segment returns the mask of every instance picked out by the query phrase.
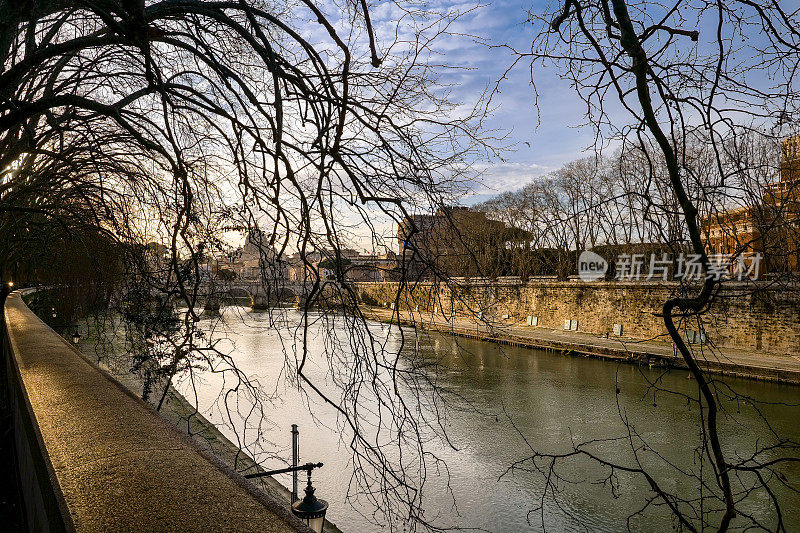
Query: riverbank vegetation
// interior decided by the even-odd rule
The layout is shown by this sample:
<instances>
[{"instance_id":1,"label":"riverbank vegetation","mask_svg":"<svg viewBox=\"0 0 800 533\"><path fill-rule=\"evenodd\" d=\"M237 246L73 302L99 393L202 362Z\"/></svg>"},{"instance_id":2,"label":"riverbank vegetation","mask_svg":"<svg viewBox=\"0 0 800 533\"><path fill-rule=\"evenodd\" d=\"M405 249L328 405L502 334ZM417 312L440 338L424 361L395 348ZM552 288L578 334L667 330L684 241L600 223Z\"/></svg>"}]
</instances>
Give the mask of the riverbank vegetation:
<instances>
[{"instance_id":1,"label":"riverbank vegetation","mask_svg":"<svg viewBox=\"0 0 800 533\"><path fill-rule=\"evenodd\" d=\"M562 279L577 275L577 258L582 250L593 250L611 262L621 255L642 254L641 272L646 276L650 272L649 258L654 254L660 261L664 255L692 254L686 226L682 222L676 197L666 181L668 171L654 144L620 139L622 146L609 155L599 153L573 161L554 171L535 178L518 190L502 193L472 207L509 226L525 231L529 237L529 249L500 250L481 268L490 276L556 276ZM800 184L791 180L800 163L791 160L781 132L758 128L754 131L735 127L714 143L705 131L692 130L677 150L685 175L687 194L697 208L703 240L712 255L722 250L731 256L758 251L762 254L761 277L792 279L800 250L793 219L795 194L799 192ZM775 199L773 190L776 184L782 184L784 196ZM730 212L747 213L745 223L729 216ZM614 276L613 267L608 273L609 279Z\"/></svg>"}]
</instances>

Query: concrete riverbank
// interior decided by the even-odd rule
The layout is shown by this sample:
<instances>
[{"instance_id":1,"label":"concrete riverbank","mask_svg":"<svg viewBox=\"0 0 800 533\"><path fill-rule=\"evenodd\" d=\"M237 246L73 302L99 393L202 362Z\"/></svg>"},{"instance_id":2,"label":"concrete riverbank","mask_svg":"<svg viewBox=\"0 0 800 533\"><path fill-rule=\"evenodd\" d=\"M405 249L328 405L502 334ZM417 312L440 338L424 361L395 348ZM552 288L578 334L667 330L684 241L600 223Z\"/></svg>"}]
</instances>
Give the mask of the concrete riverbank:
<instances>
[{"instance_id":1,"label":"concrete riverbank","mask_svg":"<svg viewBox=\"0 0 800 533\"><path fill-rule=\"evenodd\" d=\"M196 443L210 452L233 470L242 475L264 472L265 471L251 456L230 440L210 421L197 411L194 405L182 395L171 388L161 412L162 416L172 423L182 432L193 439ZM288 508L291 502L291 491L274 478L270 476L265 476L248 480L277 501L281 502ZM324 532L329 533L343 533L340 529L333 523L326 518ZM300 490L304 487L304 474L302 475ZM284 466L276 463L276 468Z\"/></svg>"},{"instance_id":2,"label":"concrete riverbank","mask_svg":"<svg viewBox=\"0 0 800 533\"><path fill-rule=\"evenodd\" d=\"M370 307L364 312L368 317L386 323L392 323L491 342L554 352L566 355L585 356L624 361L637 364L675 368L686 368L685 363L671 343L656 339L644 340L622 337L607 337L585 333L530 326L516 321L504 320L491 323L478 324L473 318L436 316L423 311L398 311L377 307ZM710 346L691 345L700 366L710 373L782 383L800 384L800 357L775 353L756 352L729 348L717 349Z\"/></svg>"}]
</instances>

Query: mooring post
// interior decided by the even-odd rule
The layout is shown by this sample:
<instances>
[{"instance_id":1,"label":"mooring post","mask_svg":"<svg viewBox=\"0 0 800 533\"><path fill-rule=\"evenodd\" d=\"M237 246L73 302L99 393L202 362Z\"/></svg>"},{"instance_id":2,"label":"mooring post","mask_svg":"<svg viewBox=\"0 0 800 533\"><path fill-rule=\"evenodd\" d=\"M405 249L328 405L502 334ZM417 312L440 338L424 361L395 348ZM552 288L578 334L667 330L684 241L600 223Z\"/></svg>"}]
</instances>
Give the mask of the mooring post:
<instances>
[{"instance_id":1,"label":"mooring post","mask_svg":"<svg viewBox=\"0 0 800 533\"><path fill-rule=\"evenodd\" d=\"M298 424L292 424L292 467L297 467L299 458L299 439ZM298 477L297 470L292 471L292 504L298 500Z\"/></svg>"}]
</instances>

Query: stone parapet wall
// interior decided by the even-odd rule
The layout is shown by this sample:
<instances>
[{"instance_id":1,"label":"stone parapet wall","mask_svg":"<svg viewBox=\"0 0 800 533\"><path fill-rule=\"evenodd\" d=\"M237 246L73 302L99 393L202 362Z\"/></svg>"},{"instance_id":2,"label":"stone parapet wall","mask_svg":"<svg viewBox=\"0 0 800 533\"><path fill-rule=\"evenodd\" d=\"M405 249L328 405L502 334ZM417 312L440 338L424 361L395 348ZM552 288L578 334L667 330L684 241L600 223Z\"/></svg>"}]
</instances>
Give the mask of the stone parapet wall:
<instances>
[{"instance_id":1,"label":"stone parapet wall","mask_svg":"<svg viewBox=\"0 0 800 533\"><path fill-rule=\"evenodd\" d=\"M398 297L398 283L358 283L359 293L365 303L383 306L392 301L402 309L407 309L448 314L481 316L498 320L509 314L508 320L525 323L527 315L538 317L538 327L563 330L565 320L578 320L578 331L596 334L613 334L614 324L622 324L623 336L638 339L667 338L663 320L659 315L665 300L680 293L681 285L673 283L595 282L567 281L563 282L531 282L524 284L466 284L450 288L423 282L406 287ZM685 330L704 331L709 341L721 348L735 348L756 351L800 355L800 286L779 286L732 284L721 290L711 310L702 317L702 322L696 317L687 318L684 324Z\"/></svg>"}]
</instances>

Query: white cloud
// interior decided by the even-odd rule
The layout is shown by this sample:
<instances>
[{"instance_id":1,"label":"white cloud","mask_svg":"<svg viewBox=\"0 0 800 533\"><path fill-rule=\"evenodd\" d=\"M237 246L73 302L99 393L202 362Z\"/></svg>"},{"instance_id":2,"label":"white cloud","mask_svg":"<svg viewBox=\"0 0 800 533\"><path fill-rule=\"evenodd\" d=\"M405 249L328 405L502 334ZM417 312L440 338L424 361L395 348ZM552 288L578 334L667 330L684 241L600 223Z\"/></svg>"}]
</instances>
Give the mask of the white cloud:
<instances>
[{"instance_id":1,"label":"white cloud","mask_svg":"<svg viewBox=\"0 0 800 533\"><path fill-rule=\"evenodd\" d=\"M473 192L466 198L480 197L481 201L484 197L491 196L504 192L518 190L538 177L555 169L552 167L535 163L510 162L506 163L476 165L476 169L483 174L481 185L475 188Z\"/></svg>"}]
</instances>

